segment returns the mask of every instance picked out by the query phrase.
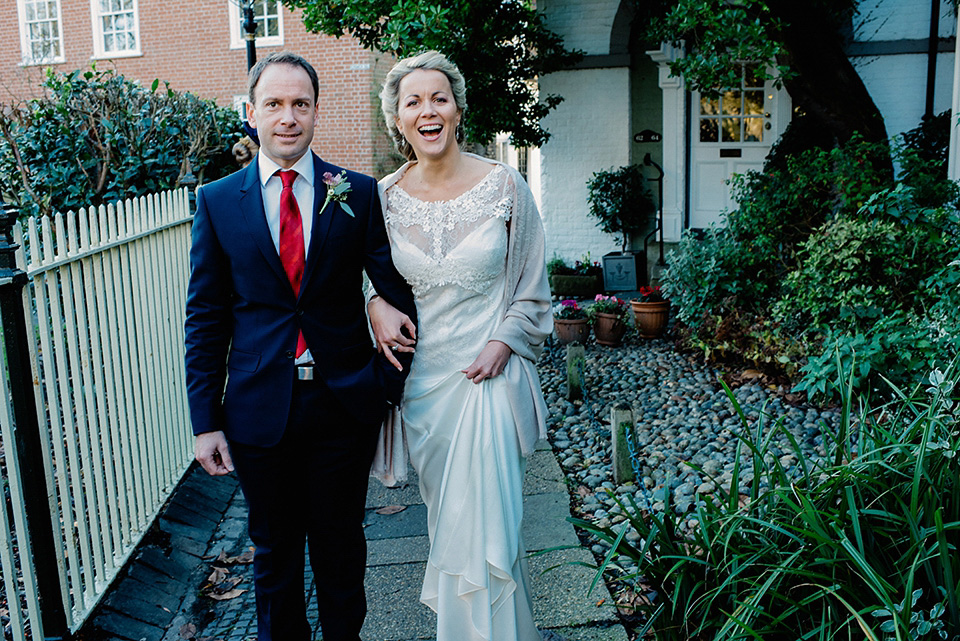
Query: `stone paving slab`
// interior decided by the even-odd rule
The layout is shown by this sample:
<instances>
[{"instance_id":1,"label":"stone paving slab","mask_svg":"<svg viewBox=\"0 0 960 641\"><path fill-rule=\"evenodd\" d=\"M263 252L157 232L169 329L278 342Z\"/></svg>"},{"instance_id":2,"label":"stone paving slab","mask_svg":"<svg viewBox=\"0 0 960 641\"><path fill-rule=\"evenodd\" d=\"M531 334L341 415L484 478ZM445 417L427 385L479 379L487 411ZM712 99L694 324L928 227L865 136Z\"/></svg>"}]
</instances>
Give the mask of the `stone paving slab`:
<instances>
[{"instance_id":1,"label":"stone paving slab","mask_svg":"<svg viewBox=\"0 0 960 641\"><path fill-rule=\"evenodd\" d=\"M234 476L211 478L196 466L188 472L163 513L114 588L76 637L76 641L182 641L181 628L195 626L194 638L215 641L254 641L256 624L251 565L231 566L230 573L241 578L238 588L247 590L237 598L217 602L199 592L219 553L238 557L251 546L246 530L246 505ZM529 551L540 551L565 546L528 559L537 624L555 632L566 641L627 641L626 633L618 621L605 585L601 582L590 597L586 593L594 572L574 563L595 561L589 551L579 547L577 536L569 521L569 499L563 475L548 444L541 441L528 461L524 485L524 538ZM435 638L435 614L418 600L429 546L426 534L426 509L420 499L416 477L411 470L407 486L390 489L371 479L364 527L368 538L368 567L366 577L369 611L362 635L371 641L428 641ZM316 608L312 576L308 566L305 577L309 619L316 626ZM405 506L402 511L379 515L376 510L389 506Z\"/></svg>"}]
</instances>

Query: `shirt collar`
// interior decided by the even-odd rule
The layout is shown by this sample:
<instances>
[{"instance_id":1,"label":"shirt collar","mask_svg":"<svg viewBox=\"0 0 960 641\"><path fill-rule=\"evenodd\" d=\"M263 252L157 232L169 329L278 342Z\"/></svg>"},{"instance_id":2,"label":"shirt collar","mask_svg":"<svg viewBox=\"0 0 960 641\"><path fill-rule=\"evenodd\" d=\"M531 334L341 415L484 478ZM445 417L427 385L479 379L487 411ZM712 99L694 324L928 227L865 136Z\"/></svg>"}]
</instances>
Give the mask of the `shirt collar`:
<instances>
[{"instance_id":1,"label":"shirt collar","mask_svg":"<svg viewBox=\"0 0 960 641\"><path fill-rule=\"evenodd\" d=\"M291 169L295 171L309 184L313 187L314 181L314 172L313 153L309 151L303 154L294 165ZM259 173L259 178L262 186L266 186L267 182L277 171L282 169L279 165L263 153L258 153L257 158Z\"/></svg>"}]
</instances>

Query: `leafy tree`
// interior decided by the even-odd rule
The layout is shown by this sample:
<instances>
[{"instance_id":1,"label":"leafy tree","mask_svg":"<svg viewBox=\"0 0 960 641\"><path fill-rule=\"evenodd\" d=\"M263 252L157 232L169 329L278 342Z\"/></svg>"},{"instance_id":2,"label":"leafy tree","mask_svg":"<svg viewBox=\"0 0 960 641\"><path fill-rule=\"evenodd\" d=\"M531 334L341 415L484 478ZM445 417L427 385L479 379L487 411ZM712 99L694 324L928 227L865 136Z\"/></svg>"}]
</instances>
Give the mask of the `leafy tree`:
<instances>
[{"instance_id":1,"label":"leafy tree","mask_svg":"<svg viewBox=\"0 0 960 641\"><path fill-rule=\"evenodd\" d=\"M441 51L457 64L467 81L468 105L464 123L468 139L482 143L489 142L499 131L510 131L517 146L541 146L550 136L540 125L540 120L563 100L557 95L538 96L535 79L540 75L568 67L581 58L580 52L567 52L560 37L546 28L542 16L525 0L283 0L287 6L303 8L304 23L308 30L338 37L348 33L357 39L363 47L403 57L429 49Z\"/></svg>"},{"instance_id":2,"label":"leafy tree","mask_svg":"<svg viewBox=\"0 0 960 641\"><path fill-rule=\"evenodd\" d=\"M810 0L804 3L793 0L660 0L656 2L637 2L639 24L651 24L643 36L652 42L667 41L686 45L686 55L672 64L672 71L683 76L693 89L708 91L736 85L744 61L768 62L772 69L764 75L787 88L798 115L771 156L771 161L783 167L783 159L811 146L830 148L844 143L857 133L867 142L886 142L887 135L882 116L843 49L845 28L857 8L857 0ZM891 177L892 167L888 154L873 159Z\"/></svg>"},{"instance_id":3,"label":"leafy tree","mask_svg":"<svg viewBox=\"0 0 960 641\"><path fill-rule=\"evenodd\" d=\"M161 88L156 80L149 89L112 72L93 69L62 73L49 71L43 84L47 95L15 105L0 106L0 187L4 200L19 205L22 215L46 215L58 211L65 212L175 187L187 169L186 161L199 180L214 179L236 169L230 147L243 133L237 112L189 94Z\"/></svg>"}]
</instances>

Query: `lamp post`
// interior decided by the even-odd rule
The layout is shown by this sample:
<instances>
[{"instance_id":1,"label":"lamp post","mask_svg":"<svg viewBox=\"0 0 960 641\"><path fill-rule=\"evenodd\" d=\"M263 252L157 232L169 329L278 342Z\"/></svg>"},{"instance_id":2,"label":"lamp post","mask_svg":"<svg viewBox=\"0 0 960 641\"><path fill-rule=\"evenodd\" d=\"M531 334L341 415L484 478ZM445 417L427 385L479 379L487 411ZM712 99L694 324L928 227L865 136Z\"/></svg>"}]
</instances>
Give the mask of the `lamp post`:
<instances>
[{"instance_id":1,"label":"lamp post","mask_svg":"<svg viewBox=\"0 0 960 641\"><path fill-rule=\"evenodd\" d=\"M241 9L243 20L242 25L246 42L247 60L247 69L248 71L256 64L256 53L255 44L257 25L254 15L254 6L257 0L231 0Z\"/></svg>"}]
</instances>

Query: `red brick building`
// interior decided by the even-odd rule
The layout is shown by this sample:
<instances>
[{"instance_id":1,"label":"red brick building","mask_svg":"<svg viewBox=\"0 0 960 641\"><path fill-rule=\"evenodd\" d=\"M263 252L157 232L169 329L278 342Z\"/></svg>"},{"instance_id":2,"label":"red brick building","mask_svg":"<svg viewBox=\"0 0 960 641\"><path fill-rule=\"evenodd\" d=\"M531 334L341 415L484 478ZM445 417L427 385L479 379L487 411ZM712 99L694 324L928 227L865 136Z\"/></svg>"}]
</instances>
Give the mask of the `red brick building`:
<instances>
[{"instance_id":1,"label":"red brick building","mask_svg":"<svg viewBox=\"0 0 960 641\"><path fill-rule=\"evenodd\" d=\"M98 69L112 69L148 87L156 78L178 91L189 91L223 105L238 104L246 93L246 46L241 26L241 11L232 0L14 0L17 10L0 12L0 36L9 44L0 50L0 103L11 103L37 94L46 68L64 72L96 65ZM380 177L400 164L380 119L378 94L380 82L391 62L384 55L364 50L351 38L336 38L306 33L299 11L292 12L275 0L257 0L254 11L258 21L257 58L274 51L290 50L305 56L317 68L320 78L320 121L312 146L325 160Z\"/></svg>"}]
</instances>

